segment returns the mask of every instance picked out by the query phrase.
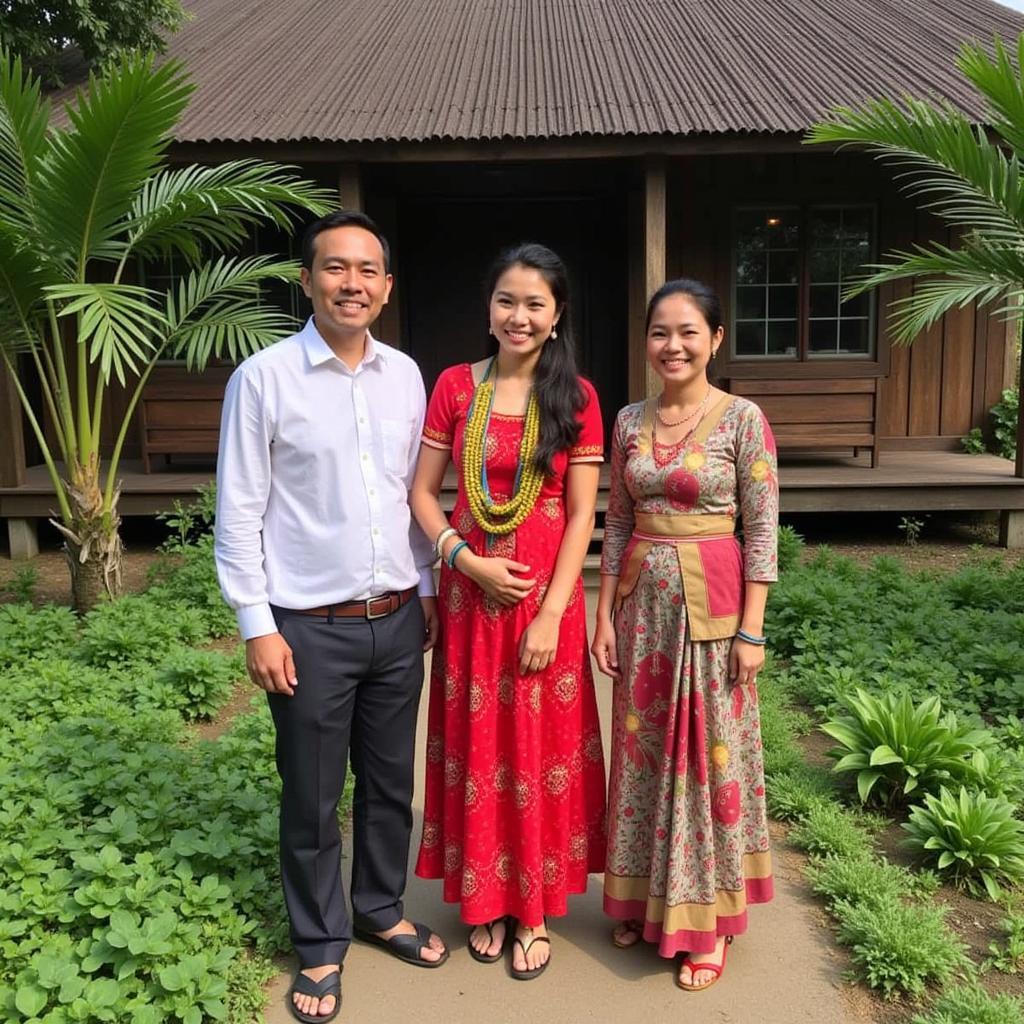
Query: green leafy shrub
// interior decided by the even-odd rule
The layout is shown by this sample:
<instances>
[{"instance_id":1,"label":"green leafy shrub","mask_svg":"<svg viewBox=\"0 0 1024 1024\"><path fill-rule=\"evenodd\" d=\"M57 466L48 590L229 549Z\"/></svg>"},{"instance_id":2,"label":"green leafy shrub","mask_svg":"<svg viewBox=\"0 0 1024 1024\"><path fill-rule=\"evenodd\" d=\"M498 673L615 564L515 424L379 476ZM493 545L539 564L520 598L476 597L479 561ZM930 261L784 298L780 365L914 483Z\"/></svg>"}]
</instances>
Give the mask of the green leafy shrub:
<instances>
[{"instance_id":1,"label":"green leafy shrub","mask_svg":"<svg viewBox=\"0 0 1024 1024\"><path fill-rule=\"evenodd\" d=\"M799 848L816 855L833 855L850 858L866 856L871 852L872 843L867 833L845 809L835 804L811 805L804 820L794 827L789 834L790 841Z\"/></svg>"},{"instance_id":2,"label":"green leafy shrub","mask_svg":"<svg viewBox=\"0 0 1024 1024\"><path fill-rule=\"evenodd\" d=\"M987 450L983 434L980 427L974 427L965 435L961 439L961 444L964 452L971 454L984 454Z\"/></svg>"},{"instance_id":3,"label":"green leafy shrub","mask_svg":"<svg viewBox=\"0 0 1024 1024\"><path fill-rule=\"evenodd\" d=\"M4 585L0 592L7 594L17 603L30 604L33 600L38 582L38 570L34 565L19 567L8 582Z\"/></svg>"},{"instance_id":4,"label":"green leafy shrub","mask_svg":"<svg viewBox=\"0 0 1024 1024\"><path fill-rule=\"evenodd\" d=\"M940 995L927 1013L915 1016L911 1024L1019 1024L1024 1017L1024 1003L1007 994L990 994L977 985L950 987Z\"/></svg>"},{"instance_id":5,"label":"green leafy shrub","mask_svg":"<svg viewBox=\"0 0 1024 1024\"><path fill-rule=\"evenodd\" d=\"M184 602L201 615L207 634L216 637L232 636L236 629L236 616L223 599L217 578L213 552L213 537L205 534L195 543L182 547L156 564L150 572L155 584L147 593L151 597L172 602Z\"/></svg>"},{"instance_id":6,"label":"green leafy shrub","mask_svg":"<svg viewBox=\"0 0 1024 1024\"><path fill-rule=\"evenodd\" d=\"M938 795L926 794L923 806L911 807L909 820L901 825L910 834L904 843L920 857L934 864L936 870L976 893L984 889L992 900L997 900L1001 894L1000 883L1024 881L1024 823L1014 818L1014 807L1003 797L993 797L961 787L957 796L942 786Z\"/></svg>"},{"instance_id":7,"label":"green leafy shrub","mask_svg":"<svg viewBox=\"0 0 1024 1024\"><path fill-rule=\"evenodd\" d=\"M211 482L196 488L198 497L187 503L176 498L172 503L172 511L159 513L155 518L166 524L171 533L161 546L164 551L171 552L182 551L212 533L216 508L216 484Z\"/></svg>"},{"instance_id":8,"label":"green leafy shrub","mask_svg":"<svg viewBox=\"0 0 1024 1024\"><path fill-rule=\"evenodd\" d=\"M216 652L183 648L170 655L161 665L155 675L155 682L169 689L173 703L187 720L209 719L231 694L234 684L241 676L237 657L230 658Z\"/></svg>"},{"instance_id":9,"label":"green leafy shrub","mask_svg":"<svg viewBox=\"0 0 1024 1024\"><path fill-rule=\"evenodd\" d=\"M75 642L78 626L77 620L70 609L50 605L37 609L26 603L0 605L0 667L20 666L31 659L43 659L66 652Z\"/></svg>"},{"instance_id":10,"label":"green leafy shrub","mask_svg":"<svg viewBox=\"0 0 1024 1024\"><path fill-rule=\"evenodd\" d=\"M182 601L168 602L150 592L142 595L131 595L100 605L85 617L78 648L81 657L88 664L96 666L116 666L157 664L178 646L193 646L208 637L202 613Z\"/></svg>"},{"instance_id":11,"label":"green leafy shrub","mask_svg":"<svg viewBox=\"0 0 1024 1024\"><path fill-rule=\"evenodd\" d=\"M839 922L838 935L840 942L849 947L855 971L870 987L878 990L888 999L903 993L920 996L931 982L944 982L970 966L964 945L945 925L946 908L932 905L905 904L897 900L877 900L859 903L837 901L833 908Z\"/></svg>"},{"instance_id":12,"label":"green leafy shrub","mask_svg":"<svg viewBox=\"0 0 1024 1024\"><path fill-rule=\"evenodd\" d=\"M872 856L856 856L852 857L830 855L812 860L805 871L814 891L831 903L842 901L853 904L879 902L894 902L934 888L936 881L932 875L917 876L903 867L889 863L886 859Z\"/></svg>"},{"instance_id":13,"label":"green leafy shrub","mask_svg":"<svg viewBox=\"0 0 1024 1024\"><path fill-rule=\"evenodd\" d=\"M985 961L987 965L1002 973L1015 974L1024 970L1024 914L1011 909L1001 923L1001 929L1006 937L1005 943L993 942L989 945L990 958Z\"/></svg>"},{"instance_id":14,"label":"green leafy shrub","mask_svg":"<svg viewBox=\"0 0 1024 1024\"><path fill-rule=\"evenodd\" d=\"M777 553L778 573L785 572L799 564L805 544L803 537L791 526L783 525L778 528Z\"/></svg>"},{"instance_id":15,"label":"green leafy shrub","mask_svg":"<svg viewBox=\"0 0 1024 1024\"><path fill-rule=\"evenodd\" d=\"M1016 459L1016 436L1020 396L1017 389L1003 389L1000 402L993 406L990 411L997 454L1008 459Z\"/></svg>"},{"instance_id":16,"label":"green leafy shrub","mask_svg":"<svg viewBox=\"0 0 1024 1024\"><path fill-rule=\"evenodd\" d=\"M885 693L875 696L859 688L855 694L847 696L844 703L850 714L831 720L820 728L841 745L829 752L836 759L835 772L857 772L857 794L866 804L874 794L876 801L891 807L898 805L916 790L933 791L945 781L962 779L969 771L968 758L986 735L984 731L959 725L952 712L943 717L939 698L932 696L916 706L908 693Z\"/></svg>"},{"instance_id":17,"label":"green leafy shrub","mask_svg":"<svg viewBox=\"0 0 1024 1024\"><path fill-rule=\"evenodd\" d=\"M798 822L804 820L813 808L820 807L834 799L834 786L828 774L820 769L804 764L798 766L792 771L771 776L766 788L766 799L770 815L777 820Z\"/></svg>"}]
</instances>

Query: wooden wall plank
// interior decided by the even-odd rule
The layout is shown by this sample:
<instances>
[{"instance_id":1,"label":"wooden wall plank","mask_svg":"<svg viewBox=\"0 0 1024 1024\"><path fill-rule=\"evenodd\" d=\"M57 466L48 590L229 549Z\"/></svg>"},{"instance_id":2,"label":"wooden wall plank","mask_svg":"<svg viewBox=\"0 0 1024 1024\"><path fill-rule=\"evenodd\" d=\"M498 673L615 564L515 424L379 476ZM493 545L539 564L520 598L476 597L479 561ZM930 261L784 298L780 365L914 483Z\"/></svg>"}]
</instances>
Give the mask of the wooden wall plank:
<instances>
[{"instance_id":1,"label":"wooden wall plank","mask_svg":"<svg viewBox=\"0 0 1024 1024\"><path fill-rule=\"evenodd\" d=\"M914 341L910 351L910 381L908 427L908 435L934 435L939 433L940 411L940 389L942 369L942 322L932 326Z\"/></svg>"},{"instance_id":2,"label":"wooden wall plank","mask_svg":"<svg viewBox=\"0 0 1024 1024\"><path fill-rule=\"evenodd\" d=\"M25 453L21 405L12 380L5 367L0 364L0 436L5 440L0 446L0 486L17 486L23 483L25 478Z\"/></svg>"},{"instance_id":3,"label":"wooden wall plank","mask_svg":"<svg viewBox=\"0 0 1024 1024\"><path fill-rule=\"evenodd\" d=\"M949 310L944 319L942 371L940 405L940 434L962 436L972 427L973 370L976 341L974 334L975 319L973 307Z\"/></svg>"}]
</instances>

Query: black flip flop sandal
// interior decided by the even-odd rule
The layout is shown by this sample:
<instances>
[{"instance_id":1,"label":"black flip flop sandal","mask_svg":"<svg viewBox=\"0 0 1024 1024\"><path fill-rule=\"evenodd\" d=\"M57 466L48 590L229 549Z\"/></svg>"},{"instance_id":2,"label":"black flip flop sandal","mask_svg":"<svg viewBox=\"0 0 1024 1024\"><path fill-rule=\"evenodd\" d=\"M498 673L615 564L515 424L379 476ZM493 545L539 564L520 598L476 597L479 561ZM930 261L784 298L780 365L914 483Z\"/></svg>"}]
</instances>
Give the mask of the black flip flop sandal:
<instances>
[{"instance_id":1,"label":"black flip flop sandal","mask_svg":"<svg viewBox=\"0 0 1024 1024\"><path fill-rule=\"evenodd\" d=\"M489 964L499 961L503 955L509 932L509 925L506 917L500 917L490 922L475 926L467 938L467 947L472 958L480 963ZM477 927L485 927L487 934L489 947L493 942L493 927L499 923L503 923L505 927L505 933L499 951L491 956L480 952L473 946L471 939L472 931Z\"/></svg>"},{"instance_id":2,"label":"black flip flop sandal","mask_svg":"<svg viewBox=\"0 0 1024 1024\"><path fill-rule=\"evenodd\" d=\"M299 971L288 994L288 1005L293 1017L305 1024L326 1024L336 1018L341 1008L341 986L340 971L336 970L317 982ZM319 999L334 996L335 1004L333 1011L328 1014L307 1014L299 1010L292 998L295 993Z\"/></svg>"},{"instance_id":3,"label":"black flip flop sandal","mask_svg":"<svg viewBox=\"0 0 1024 1024\"><path fill-rule=\"evenodd\" d=\"M450 952L446 945L444 951L435 962L423 959L419 951L428 946L432 931L425 925L414 922L415 934L397 934L388 939L384 939L372 932L359 928L353 928L354 937L369 944L381 947L401 961L416 966L433 969L442 966L448 959Z\"/></svg>"},{"instance_id":4,"label":"black flip flop sandal","mask_svg":"<svg viewBox=\"0 0 1024 1024\"><path fill-rule=\"evenodd\" d=\"M531 980L541 975L547 967L551 959L550 954L548 959L536 968L523 970L517 970L513 965L511 969L511 976L517 980ZM523 960L527 961L528 953L533 944L540 942L547 943L550 947L550 939L546 936L535 936L525 946L520 938L516 937L513 943L513 948L517 943L523 952Z\"/></svg>"}]
</instances>

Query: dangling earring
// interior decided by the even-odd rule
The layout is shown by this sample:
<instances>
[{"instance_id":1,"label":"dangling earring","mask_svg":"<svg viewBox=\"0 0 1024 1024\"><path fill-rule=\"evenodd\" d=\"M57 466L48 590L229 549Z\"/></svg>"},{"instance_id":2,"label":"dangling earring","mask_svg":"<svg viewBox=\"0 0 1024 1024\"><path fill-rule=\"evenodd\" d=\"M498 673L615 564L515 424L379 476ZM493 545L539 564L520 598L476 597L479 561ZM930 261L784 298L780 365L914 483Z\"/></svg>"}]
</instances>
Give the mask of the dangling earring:
<instances>
[{"instance_id":1,"label":"dangling earring","mask_svg":"<svg viewBox=\"0 0 1024 1024\"><path fill-rule=\"evenodd\" d=\"M551 340L552 339L557 339L557 332L555 328L552 328L550 335Z\"/></svg>"},{"instance_id":2,"label":"dangling earring","mask_svg":"<svg viewBox=\"0 0 1024 1024\"><path fill-rule=\"evenodd\" d=\"M717 349L714 349L711 354L709 361L709 365L712 361L713 363L717 356Z\"/></svg>"}]
</instances>

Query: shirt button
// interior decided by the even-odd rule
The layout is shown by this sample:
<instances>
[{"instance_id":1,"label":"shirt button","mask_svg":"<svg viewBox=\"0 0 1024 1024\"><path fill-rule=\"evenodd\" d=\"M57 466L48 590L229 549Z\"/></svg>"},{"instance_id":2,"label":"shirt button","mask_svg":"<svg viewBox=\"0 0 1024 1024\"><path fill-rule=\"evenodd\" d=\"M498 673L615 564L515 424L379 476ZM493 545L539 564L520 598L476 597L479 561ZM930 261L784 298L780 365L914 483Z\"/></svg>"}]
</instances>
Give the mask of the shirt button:
<instances>
[{"instance_id":1,"label":"shirt button","mask_svg":"<svg viewBox=\"0 0 1024 1024\"><path fill-rule=\"evenodd\" d=\"M364 417L359 417L358 423L362 424L366 424L364 423L366 422Z\"/></svg>"},{"instance_id":2,"label":"shirt button","mask_svg":"<svg viewBox=\"0 0 1024 1024\"><path fill-rule=\"evenodd\" d=\"M368 492L369 496L373 497L374 495L375 497L375 489L369 487Z\"/></svg>"},{"instance_id":3,"label":"shirt button","mask_svg":"<svg viewBox=\"0 0 1024 1024\"><path fill-rule=\"evenodd\" d=\"M380 532L378 528L373 528L372 532L374 536L379 536L379 532Z\"/></svg>"},{"instance_id":4,"label":"shirt button","mask_svg":"<svg viewBox=\"0 0 1024 1024\"><path fill-rule=\"evenodd\" d=\"M369 457L367 453L363 453L361 457L363 461L367 461Z\"/></svg>"}]
</instances>

